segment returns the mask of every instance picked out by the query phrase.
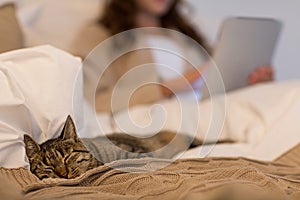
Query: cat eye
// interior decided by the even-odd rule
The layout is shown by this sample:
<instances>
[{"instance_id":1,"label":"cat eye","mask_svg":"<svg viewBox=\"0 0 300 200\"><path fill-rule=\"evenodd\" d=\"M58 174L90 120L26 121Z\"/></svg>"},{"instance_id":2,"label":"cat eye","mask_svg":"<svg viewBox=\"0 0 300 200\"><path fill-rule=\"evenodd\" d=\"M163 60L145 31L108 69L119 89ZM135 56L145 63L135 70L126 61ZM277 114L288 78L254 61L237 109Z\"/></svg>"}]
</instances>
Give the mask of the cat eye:
<instances>
[{"instance_id":1,"label":"cat eye","mask_svg":"<svg viewBox=\"0 0 300 200\"><path fill-rule=\"evenodd\" d=\"M69 155L64 158L65 163L67 159L68 160L71 156L77 155L75 154L88 153L90 152L86 150L74 150L74 151L69 154Z\"/></svg>"},{"instance_id":2,"label":"cat eye","mask_svg":"<svg viewBox=\"0 0 300 200\"><path fill-rule=\"evenodd\" d=\"M68 160L75 161L77 162L75 163L80 163L84 161L88 161L89 159L84 158L84 156L78 161L77 159L83 154L90 153L87 151L74 151L64 159L64 163L66 164L70 161Z\"/></svg>"}]
</instances>

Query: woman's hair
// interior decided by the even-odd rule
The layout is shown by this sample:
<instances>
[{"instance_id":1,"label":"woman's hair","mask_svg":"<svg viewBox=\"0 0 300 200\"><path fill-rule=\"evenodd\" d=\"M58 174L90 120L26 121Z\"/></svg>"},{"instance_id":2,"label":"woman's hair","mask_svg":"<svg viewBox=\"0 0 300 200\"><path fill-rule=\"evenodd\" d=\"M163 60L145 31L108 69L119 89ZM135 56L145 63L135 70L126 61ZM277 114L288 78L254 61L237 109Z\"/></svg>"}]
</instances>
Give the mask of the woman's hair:
<instances>
[{"instance_id":1,"label":"woman's hair","mask_svg":"<svg viewBox=\"0 0 300 200\"><path fill-rule=\"evenodd\" d=\"M134 0L107 0L105 5L104 12L98 22L108 29L112 35L135 28L137 28L135 22L137 11L137 6ZM161 22L162 28L173 28L190 37L193 39L206 49L207 52L210 53L210 48L203 36L195 30L192 25L187 22L187 21L182 15L179 10L179 6L177 6L183 2L180 0L175 0L168 13L167 13L161 17Z\"/></svg>"}]
</instances>

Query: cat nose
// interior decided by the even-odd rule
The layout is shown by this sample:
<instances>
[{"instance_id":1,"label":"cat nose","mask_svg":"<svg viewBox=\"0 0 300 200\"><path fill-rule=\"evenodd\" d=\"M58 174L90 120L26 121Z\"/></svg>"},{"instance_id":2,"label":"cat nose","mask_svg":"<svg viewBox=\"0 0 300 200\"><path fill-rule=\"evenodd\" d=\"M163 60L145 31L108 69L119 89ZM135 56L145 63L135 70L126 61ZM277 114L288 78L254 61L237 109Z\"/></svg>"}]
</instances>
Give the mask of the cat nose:
<instances>
[{"instance_id":1,"label":"cat nose","mask_svg":"<svg viewBox=\"0 0 300 200\"><path fill-rule=\"evenodd\" d=\"M68 173L66 167L64 166L58 166L57 165L56 170L58 173L60 177L67 178Z\"/></svg>"}]
</instances>

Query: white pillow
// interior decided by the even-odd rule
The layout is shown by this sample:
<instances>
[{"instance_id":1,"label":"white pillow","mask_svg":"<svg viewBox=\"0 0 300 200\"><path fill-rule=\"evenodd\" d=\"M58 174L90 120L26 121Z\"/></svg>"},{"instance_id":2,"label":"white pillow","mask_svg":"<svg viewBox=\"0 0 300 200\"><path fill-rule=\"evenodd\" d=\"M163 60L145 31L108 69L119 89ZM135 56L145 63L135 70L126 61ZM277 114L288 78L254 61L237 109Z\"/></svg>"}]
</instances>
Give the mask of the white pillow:
<instances>
[{"instance_id":1,"label":"white pillow","mask_svg":"<svg viewBox=\"0 0 300 200\"><path fill-rule=\"evenodd\" d=\"M0 135L0 166L12 168L14 167L29 166L25 154L25 150L23 140L23 134L30 134L36 141L40 143L50 138L57 137L59 134L66 118L69 114L76 117L75 121L79 132L82 132L84 124L82 117L82 99L81 60L72 56L69 54L50 46L41 46L33 48L18 50L6 53L0 55Z\"/></svg>"}]
</instances>

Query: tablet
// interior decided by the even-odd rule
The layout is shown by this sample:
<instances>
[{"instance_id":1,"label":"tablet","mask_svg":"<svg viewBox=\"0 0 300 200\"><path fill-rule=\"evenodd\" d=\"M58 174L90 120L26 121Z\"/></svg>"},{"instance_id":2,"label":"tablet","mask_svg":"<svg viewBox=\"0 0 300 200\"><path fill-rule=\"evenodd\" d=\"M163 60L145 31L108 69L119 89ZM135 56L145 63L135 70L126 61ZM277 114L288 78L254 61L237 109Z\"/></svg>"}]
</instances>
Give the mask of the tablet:
<instances>
[{"instance_id":1,"label":"tablet","mask_svg":"<svg viewBox=\"0 0 300 200\"><path fill-rule=\"evenodd\" d=\"M248 75L259 66L268 65L272 65L272 58L278 39L280 32L282 26L280 22L274 19L264 18L235 17L226 19L222 25L217 44L213 53L212 57L223 79L226 92L247 86ZM214 84L215 74L208 74L207 78L208 84Z\"/></svg>"}]
</instances>

